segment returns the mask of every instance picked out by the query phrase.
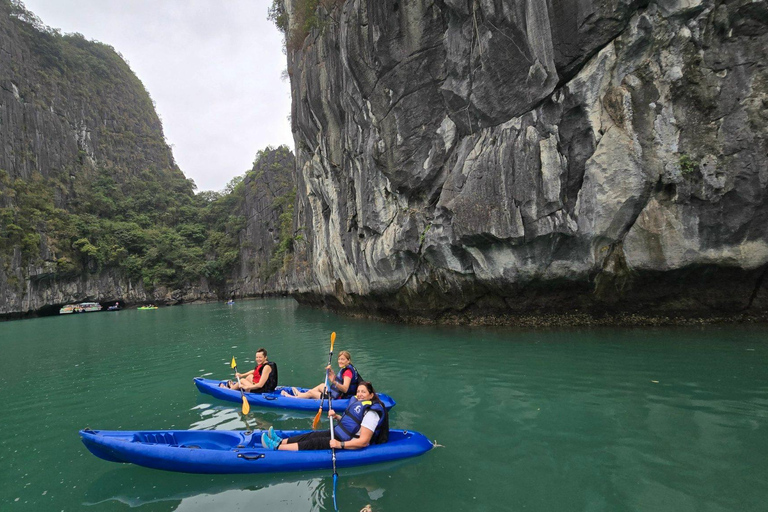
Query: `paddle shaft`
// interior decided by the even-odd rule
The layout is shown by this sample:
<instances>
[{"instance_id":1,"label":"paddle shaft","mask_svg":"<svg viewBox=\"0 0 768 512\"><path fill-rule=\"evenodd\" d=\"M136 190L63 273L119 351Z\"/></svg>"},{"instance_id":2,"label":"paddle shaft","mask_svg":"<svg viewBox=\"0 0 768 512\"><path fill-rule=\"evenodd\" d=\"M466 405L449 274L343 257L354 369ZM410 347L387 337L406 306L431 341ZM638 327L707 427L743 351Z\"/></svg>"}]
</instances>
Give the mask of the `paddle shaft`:
<instances>
[{"instance_id":1,"label":"paddle shaft","mask_svg":"<svg viewBox=\"0 0 768 512\"><path fill-rule=\"evenodd\" d=\"M324 404L326 393L330 397L328 380L328 367L330 367L332 362L333 352L333 348L335 341L336 334L334 331L331 336L331 343L330 347L328 364L326 368L325 374L324 387L324 391L321 397L321 402L317 413L313 421L313 429L316 428L321 416Z\"/></svg>"},{"instance_id":2,"label":"paddle shaft","mask_svg":"<svg viewBox=\"0 0 768 512\"><path fill-rule=\"evenodd\" d=\"M240 381L240 377L237 377L237 373L238 373L236 364L234 367L236 383L238 384L238 388L241 394L241 398L244 398L244 392L241 386Z\"/></svg>"},{"instance_id":3,"label":"paddle shaft","mask_svg":"<svg viewBox=\"0 0 768 512\"><path fill-rule=\"evenodd\" d=\"M334 509L338 510L336 503L336 485L338 477L336 466L336 457L335 448L332 448L333 479L333 491L332 496L334 504ZM334 424L333 417L329 415L331 441L335 440L334 428ZM332 397L330 393L328 393L329 406L329 410L333 409L332 401ZM327 381L327 374L326 376L326 383Z\"/></svg>"},{"instance_id":4,"label":"paddle shaft","mask_svg":"<svg viewBox=\"0 0 768 512\"><path fill-rule=\"evenodd\" d=\"M236 363L233 367L235 372L235 377L237 381L239 391L240 391L243 404L241 412L242 412L244 416L250 411L250 407L244 394L241 383L240 384L240 379L237 375L237 368ZM245 420L247 426L250 431L250 427L248 425L247 420ZM234 362L234 357L233 360Z\"/></svg>"}]
</instances>

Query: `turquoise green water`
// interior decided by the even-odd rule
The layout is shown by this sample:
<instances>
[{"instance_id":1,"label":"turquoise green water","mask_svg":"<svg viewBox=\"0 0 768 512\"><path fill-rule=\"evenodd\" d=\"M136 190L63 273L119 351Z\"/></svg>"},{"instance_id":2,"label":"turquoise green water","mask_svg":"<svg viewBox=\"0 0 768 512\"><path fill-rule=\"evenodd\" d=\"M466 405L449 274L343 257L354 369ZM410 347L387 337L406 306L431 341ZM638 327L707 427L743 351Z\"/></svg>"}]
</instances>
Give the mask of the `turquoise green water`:
<instances>
[{"instance_id":1,"label":"turquoise green water","mask_svg":"<svg viewBox=\"0 0 768 512\"><path fill-rule=\"evenodd\" d=\"M194 376L228 377L230 357L236 356L242 371L252 366L255 349L264 346L279 365L281 384L315 385L327 360L330 331L338 332L335 350L349 349L362 375L399 402L391 414L392 426L421 431L441 445L424 456L395 464L339 471L338 509L357 512L369 502L374 511L475 510L553 511L763 511L768 497L768 327L710 327L699 329L611 329L532 331L390 325L346 318L300 307L290 300L265 300L165 308L159 310L94 313L0 323L0 510L176 510L180 511L239 510L332 510L330 475L325 472L222 476L171 473L103 461L91 455L79 441L78 429L243 429L237 406L199 394L191 381ZM250 427L310 428L313 414L285 413L253 408L247 418Z\"/></svg>"}]
</instances>

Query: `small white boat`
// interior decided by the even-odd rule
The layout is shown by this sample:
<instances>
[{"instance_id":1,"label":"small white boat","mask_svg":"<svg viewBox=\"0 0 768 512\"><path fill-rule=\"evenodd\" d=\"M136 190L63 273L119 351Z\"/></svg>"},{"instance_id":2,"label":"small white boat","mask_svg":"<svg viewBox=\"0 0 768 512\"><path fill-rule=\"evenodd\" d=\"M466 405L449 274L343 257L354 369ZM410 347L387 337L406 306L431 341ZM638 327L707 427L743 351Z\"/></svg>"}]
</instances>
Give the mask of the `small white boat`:
<instances>
[{"instance_id":1,"label":"small white boat","mask_svg":"<svg viewBox=\"0 0 768 512\"><path fill-rule=\"evenodd\" d=\"M83 312L93 312L100 311L102 310L102 306L98 303L92 302L84 302L79 304L80 307Z\"/></svg>"}]
</instances>

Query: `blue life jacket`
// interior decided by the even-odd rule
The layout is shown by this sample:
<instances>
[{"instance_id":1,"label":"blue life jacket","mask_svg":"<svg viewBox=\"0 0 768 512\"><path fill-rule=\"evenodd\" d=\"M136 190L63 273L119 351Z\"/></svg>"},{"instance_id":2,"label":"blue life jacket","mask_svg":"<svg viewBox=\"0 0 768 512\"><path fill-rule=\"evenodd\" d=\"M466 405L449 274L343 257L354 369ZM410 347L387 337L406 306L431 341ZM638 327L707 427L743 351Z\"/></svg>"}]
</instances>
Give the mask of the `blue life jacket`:
<instances>
[{"instance_id":1,"label":"blue life jacket","mask_svg":"<svg viewBox=\"0 0 768 512\"><path fill-rule=\"evenodd\" d=\"M356 397L351 399L349 405L340 421L334 428L335 438L340 441L348 441L353 438L360 430L362 421L366 413L370 410L376 412L379 416L379 420L372 437L370 444L379 444L387 441L389 430L388 417L386 409L380 402L374 402L370 400L360 402Z\"/></svg>"},{"instance_id":2,"label":"blue life jacket","mask_svg":"<svg viewBox=\"0 0 768 512\"><path fill-rule=\"evenodd\" d=\"M334 381L339 384L343 384L343 379L342 374L347 368L354 372L348 389L344 394L332 386L330 390L331 396L335 399L355 397L358 385L361 379L359 373L351 363L344 368L339 370L335 376Z\"/></svg>"}]
</instances>

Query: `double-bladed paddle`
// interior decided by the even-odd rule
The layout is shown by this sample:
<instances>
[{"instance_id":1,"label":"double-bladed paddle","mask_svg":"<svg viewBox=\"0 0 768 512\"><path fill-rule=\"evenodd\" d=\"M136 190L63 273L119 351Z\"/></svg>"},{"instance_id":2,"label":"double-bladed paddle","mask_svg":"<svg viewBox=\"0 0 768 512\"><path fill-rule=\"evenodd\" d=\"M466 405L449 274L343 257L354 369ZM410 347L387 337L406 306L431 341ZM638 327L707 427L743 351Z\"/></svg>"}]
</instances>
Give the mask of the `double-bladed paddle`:
<instances>
[{"instance_id":1,"label":"double-bladed paddle","mask_svg":"<svg viewBox=\"0 0 768 512\"><path fill-rule=\"evenodd\" d=\"M326 367L325 376L325 381L324 390L323 394L321 398L321 403L318 411L316 415L313 420L312 426L313 430L317 429L321 416L326 395L329 395L329 405L330 403L330 397L328 389L328 373ZM328 365L329 367L332 364L333 348L336 336L336 332L332 332L331 336L331 340Z\"/></svg>"},{"instance_id":2,"label":"double-bladed paddle","mask_svg":"<svg viewBox=\"0 0 768 512\"><path fill-rule=\"evenodd\" d=\"M336 468L336 457L335 450L333 447L332 450L333 480L333 488L332 495L334 506L334 510L338 511L336 500L336 490L337 486L338 474ZM334 425L333 418L329 413L330 428L331 441L335 440L334 431ZM329 412L333 409L332 402L332 397L330 393L328 393L329 407ZM327 380L326 382L326 388L327 386Z\"/></svg>"}]
</instances>

